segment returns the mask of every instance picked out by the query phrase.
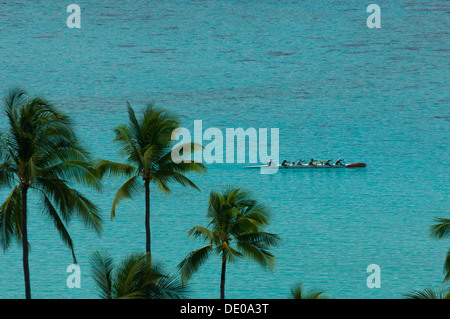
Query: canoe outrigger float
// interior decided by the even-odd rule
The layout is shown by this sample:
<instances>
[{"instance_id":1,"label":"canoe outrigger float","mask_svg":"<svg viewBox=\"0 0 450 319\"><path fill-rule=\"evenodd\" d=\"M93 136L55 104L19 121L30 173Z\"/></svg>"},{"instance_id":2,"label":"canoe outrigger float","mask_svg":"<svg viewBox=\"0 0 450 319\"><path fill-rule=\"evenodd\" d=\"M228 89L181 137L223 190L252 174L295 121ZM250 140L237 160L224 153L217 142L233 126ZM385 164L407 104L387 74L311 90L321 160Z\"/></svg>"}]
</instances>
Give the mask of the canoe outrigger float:
<instances>
[{"instance_id":1,"label":"canoe outrigger float","mask_svg":"<svg viewBox=\"0 0 450 319\"><path fill-rule=\"evenodd\" d=\"M342 162L341 164L326 164L324 160L319 162L316 162L312 164L293 164L279 165L275 164L267 165L269 164L264 165L248 166L244 168L253 169L271 169L269 168L278 169L330 169L353 168L362 168L366 167L366 163L356 163L346 164Z\"/></svg>"}]
</instances>

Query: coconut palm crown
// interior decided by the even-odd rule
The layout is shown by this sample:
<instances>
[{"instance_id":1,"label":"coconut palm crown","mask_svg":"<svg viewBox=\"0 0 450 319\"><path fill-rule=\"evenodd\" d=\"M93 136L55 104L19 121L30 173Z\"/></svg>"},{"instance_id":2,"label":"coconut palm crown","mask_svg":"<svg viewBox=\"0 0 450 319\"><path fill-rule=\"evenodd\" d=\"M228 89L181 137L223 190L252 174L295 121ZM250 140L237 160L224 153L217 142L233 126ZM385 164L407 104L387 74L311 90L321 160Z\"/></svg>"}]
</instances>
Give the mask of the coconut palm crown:
<instances>
[{"instance_id":1,"label":"coconut palm crown","mask_svg":"<svg viewBox=\"0 0 450 319\"><path fill-rule=\"evenodd\" d=\"M189 280L193 275L208 258L212 254L218 255L222 260L220 295L221 300L225 298L225 278L227 262L234 262L237 258L246 257L267 269L273 270L275 263L275 257L270 251L270 247L276 247L281 241L278 235L265 232L261 229L269 224L270 211L268 207L254 199L249 192L239 188L229 188L221 193L214 191L210 193L207 216L210 220L209 227L195 226L188 232L188 237L201 238L208 244L190 253L186 257L178 266L184 281Z\"/></svg>"},{"instance_id":2,"label":"coconut palm crown","mask_svg":"<svg viewBox=\"0 0 450 319\"><path fill-rule=\"evenodd\" d=\"M97 285L99 294L102 299L179 299L185 297L187 289L178 278L165 273L159 265L156 265L146 253L133 253L125 257L119 264L115 264L112 255L106 251L102 252L96 250L91 256L91 264L92 276Z\"/></svg>"}]
</instances>

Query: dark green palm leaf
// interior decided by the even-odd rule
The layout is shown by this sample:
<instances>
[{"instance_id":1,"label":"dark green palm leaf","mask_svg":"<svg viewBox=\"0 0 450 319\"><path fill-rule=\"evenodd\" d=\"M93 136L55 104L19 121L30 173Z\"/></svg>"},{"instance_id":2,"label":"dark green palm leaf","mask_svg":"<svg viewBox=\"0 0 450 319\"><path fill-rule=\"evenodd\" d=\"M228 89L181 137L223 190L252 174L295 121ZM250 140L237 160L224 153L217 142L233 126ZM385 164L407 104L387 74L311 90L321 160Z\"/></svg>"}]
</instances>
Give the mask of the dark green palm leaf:
<instances>
[{"instance_id":1,"label":"dark green palm leaf","mask_svg":"<svg viewBox=\"0 0 450 319\"><path fill-rule=\"evenodd\" d=\"M73 242L66 228L57 211L48 198L43 194L43 213L49 217L54 223L55 227L59 233L62 241L71 249L74 264L77 264L77 262L74 250Z\"/></svg>"},{"instance_id":2,"label":"dark green palm leaf","mask_svg":"<svg viewBox=\"0 0 450 319\"><path fill-rule=\"evenodd\" d=\"M437 223L437 224L431 226L430 229L430 233L433 238L437 239L450 238L450 219L444 218L434 218ZM445 273L444 282L445 282L450 280L450 250L448 250L446 258L444 264L444 275Z\"/></svg>"},{"instance_id":3,"label":"dark green palm leaf","mask_svg":"<svg viewBox=\"0 0 450 319\"><path fill-rule=\"evenodd\" d=\"M6 251L10 245L13 238L15 238L18 243L21 239L21 223L22 219L21 214L21 195L20 190L18 186L15 186L12 191L4 203L0 207L0 243L4 251Z\"/></svg>"},{"instance_id":4,"label":"dark green palm leaf","mask_svg":"<svg viewBox=\"0 0 450 319\"><path fill-rule=\"evenodd\" d=\"M188 281L192 277L195 272L197 272L202 264L207 261L213 249L213 244L208 244L210 245L205 246L194 251L189 254L186 257L177 267L181 271L181 275L183 282Z\"/></svg>"},{"instance_id":5,"label":"dark green palm leaf","mask_svg":"<svg viewBox=\"0 0 450 319\"><path fill-rule=\"evenodd\" d=\"M450 248L447 252L446 258L444 264L444 272L445 276L444 281L445 282L450 280Z\"/></svg>"},{"instance_id":6,"label":"dark green palm leaf","mask_svg":"<svg viewBox=\"0 0 450 319\"><path fill-rule=\"evenodd\" d=\"M111 213L111 219L115 218L115 215L116 207L123 199L127 198L131 198L140 191L142 190L142 182L140 181L138 176L133 176L125 182L120 188L116 194L116 195L112 204Z\"/></svg>"},{"instance_id":7,"label":"dark green palm leaf","mask_svg":"<svg viewBox=\"0 0 450 319\"><path fill-rule=\"evenodd\" d=\"M99 293L102 299L112 299L113 296L112 283L113 282L112 275L114 268L114 262L112 256L105 252L95 251L91 256L91 266L92 276L97 285L100 289Z\"/></svg>"},{"instance_id":8,"label":"dark green palm leaf","mask_svg":"<svg viewBox=\"0 0 450 319\"><path fill-rule=\"evenodd\" d=\"M422 290L417 290L415 289L408 293L404 294L404 296L408 299L449 299L450 297L449 293L450 293L448 289L444 288L440 289L436 289L432 286L429 283L428 286Z\"/></svg>"},{"instance_id":9,"label":"dark green palm leaf","mask_svg":"<svg viewBox=\"0 0 450 319\"><path fill-rule=\"evenodd\" d=\"M294 299L325 299L324 292L320 291L306 291L304 288L302 283L300 283L292 289L291 290L291 298Z\"/></svg>"},{"instance_id":10,"label":"dark green palm leaf","mask_svg":"<svg viewBox=\"0 0 450 319\"><path fill-rule=\"evenodd\" d=\"M436 239L450 238L450 219L444 218L434 218L437 223L436 225L432 225L430 228L430 232L432 237Z\"/></svg>"}]
</instances>

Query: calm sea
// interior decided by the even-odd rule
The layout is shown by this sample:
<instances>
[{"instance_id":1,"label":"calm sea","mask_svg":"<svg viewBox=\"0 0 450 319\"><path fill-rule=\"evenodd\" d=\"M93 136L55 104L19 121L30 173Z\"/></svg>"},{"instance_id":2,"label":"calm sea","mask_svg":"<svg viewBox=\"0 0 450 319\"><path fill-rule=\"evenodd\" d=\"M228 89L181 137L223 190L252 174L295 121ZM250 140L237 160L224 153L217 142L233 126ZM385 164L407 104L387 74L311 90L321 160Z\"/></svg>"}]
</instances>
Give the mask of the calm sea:
<instances>
[{"instance_id":1,"label":"calm sea","mask_svg":"<svg viewBox=\"0 0 450 319\"><path fill-rule=\"evenodd\" d=\"M0 3L0 89L3 95L11 87L22 86L32 94L45 96L73 117L79 135L96 157L120 161L113 140L113 127L126 122L126 100L138 109L152 100L178 114L187 128L192 128L194 120L203 120L203 128L280 128L280 159L316 158L323 159L343 157L348 162L367 162L367 169L332 171L280 171L274 175L262 175L239 164L213 164L204 176L192 176L202 192L173 185L173 194L165 195L152 188L151 213L153 256L171 273L187 253L203 244L185 237L193 225L207 225L206 213L209 192L231 185L249 189L273 210L272 224L267 230L281 235L284 243L274 251L278 258L275 272L266 272L257 265L243 260L227 267L226 297L231 298L288 298L290 289L301 281L305 287L323 290L333 298L399 298L411 289L424 287L429 283L439 288L443 278L442 269L449 242L430 240L428 229L435 217L449 217L450 137L449 54L450 5L445 1L375 1L381 8L381 29L368 29L366 4L356 1L81 1L81 29L69 29L66 24L66 4L54 1L4 1ZM104 232L101 238L75 221L68 227L74 241L82 276L80 289L66 288L67 266L72 263L70 252L63 244L50 221L43 220L37 207L31 209L29 220L30 260L32 295L36 298L97 298L96 286L90 276L89 255L96 249L108 249L118 261L129 253L144 250L143 196L120 204L114 221L109 219L109 210L116 191L123 180L108 180L103 194L89 194L103 210ZM0 255L0 298L23 298L24 290L20 248L18 244ZM191 281L191 298L219 298L220 264L218 259L211 258ZM381 269L381 289L368 289L366 267L377 263ZM0 116L0 127L5 128L5 118Z\"/></svg>"}]
</instances>

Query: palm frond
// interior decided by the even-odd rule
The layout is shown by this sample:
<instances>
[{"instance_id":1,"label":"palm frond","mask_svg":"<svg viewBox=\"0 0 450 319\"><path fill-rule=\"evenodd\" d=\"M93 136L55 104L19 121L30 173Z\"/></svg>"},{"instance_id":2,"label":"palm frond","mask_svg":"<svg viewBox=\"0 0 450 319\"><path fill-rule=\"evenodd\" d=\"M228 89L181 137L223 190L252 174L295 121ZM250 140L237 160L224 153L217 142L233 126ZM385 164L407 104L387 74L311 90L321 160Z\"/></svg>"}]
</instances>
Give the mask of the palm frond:
<instances>
[{"instance_id":1,"label":"palm frond","mask_svg":"<svg viewBox=\"0 0 450 319\"><path fill-rule=\"evenodd\" d=\"M13 238L20 242L21 238L22 217L21 212L21 192L19 186L15 186L10 194L3 204L0 207L0 244L5 252L10 244Z\"/></svg>"},{"instance_id":2,"label":"palm frond","mask_svg":"<svg viewBox=\"0 0 450 319\"><path fill-rule=\"evenodd\" d=\"M325 299L324 292L322 291L306 291L304 288L302 283L300 283L291 289L291 298L294 299Z\"/></svg>"},{"instance_id":3,"label":"palm frond","mask_svg":"<svg viewBox=\"0 0 450 319\"><path fill-rule=\"evenodd\" d=\"M144 298L144 289L146 281L145 275L146 265L146 256L141 254L135 253L127 256L116 269L116 279L113 285L116 294L116 298L125 299L139 299Z\"/></svg>"},{"instance_id":4,"label":"palm frond","mask_svg":"<svg viewBox=\"0 0 450 319\"><path fill-rule=\"evenodd\" d=\"M113 299L114 295L112 287L114 264L112 256L106 252L95 251L91 256L90 259L92 276L97 285L100 289L99 293L102 299Z\"/></svg>"},{"instance_id":5,"label":"palm frond","mask_svg":"<svg viewBox=\"0 0 450 319\"><path fill-rule=\"evenodd\" d=\"M69 222L73 216L79 217L85 226L96 231L99 235L102 230L102 220L99 208L89 199L75 189L68 186L65 181L57 178L37 178L33 189L35 189L46 195L57 207L64 221Z\"/></svg>"},{"instance_id":6,"label":"palm frond","mask_svg":"<svg viewBox=\"0 0 450 319\"><path fill-rule=\"evenodd\" d=\"M5 162L1 163L0 164L0 189L3 187L11 187L14 180L14 176L17 172L16 170L11 163Z\"/></svg>"},{"instance_id":7,"label":"palm frond","mask_svg":"<svg viewBox=\"0 0 450 319\"><path fill-rule=\"evenodd\" d=\"M202 226L195 226L189 231L188 236L188 237L192 237L191 236L195 238L203 237L204 241L208 240L212 243L216 243L217 242L217 238L216 234L207 228Z\"/></svg>"},{"instance_id":8,"label":"palm frond","mask_svg":"<svg viewBox=\"0 0 450 319\"><path fill-rule=\"evenodd\" d=\"M57 211L54 207L50 200L44 195L42 197L43 213L49 217L53 221L56 228L62 240L71 250L74 264L77 264L76 256L75 255L73 242L63 222L59 216Z\"/></svg>"},{"instance_id":9,"label":"palm frond","mask_svg":"<svg viewBox=\"0 0 450 319\"><path fill-rule=\"evenodd\" d=\"M183 285L179 278L175 276L166 275L157 279L154 283L147 285L146 296L150 299L181 299L185 298L188 291L187 286Z\"/></svg>"},{"instance_id":10,"label":"palm frond","mask_svg":"<svg viewBox=\"0 0 450 319\"><path fill-rule=\"evenodd\" d=\"M5 108L5 112L9 120L10 127L14 128L16 125L16 119L18 118L18 114L21 108L23 107L27 100L27 93L24 89L20 88L14 88L10 90L6 94L3 99L3 103Z\"/></svg>"},{"instance_id":11,"label":"palm frond","mask_svg":"<svg viewBox=\"0 0 450 319\"><path fill-rule=\"evenodd\" d=\"M133 176L124 183L117 192L112 205L111 212L111 219L115 219L115 213L117 205L124 199L129 198L131 198L136 194L142 189L142 184L139 180L139 176L134 175L136 176Z\"/></svg>"},{"instance_id":12,"label":"palm frond","mask_svg":"<svg viewBox=\"0 0 450 319\"><path fill-rule=\"evenodd\" d=\"M437 223L437 224L431 226L430 229L430 233L433 238L437 239L450 238L450 219L444 218L434 218Z\"/></svg>"},{"instance_id":13,"label":"palm frond","mask_svg":"<svg viewBox=\"0 0 450 319\"><path fill-rule=\"evenodd\" d=\"M121 145L120 154L126 158L128 162L138 167L142 167L143 156L143 152L141 151L139 146L136 141L134 134L136 134L129 126L125 125L120 125L114 129L115 137L113 141L118 143Z\"/></svg>"},{"instance_id":14,"label":"palm frond","mask_svg":"<svg viewBox=\"0 0 450 319\"><path fill-rule=\"evenodd\" d=\"M128 101L127 102L127 108L129 121L130 125L128 127L131 134L130 134L135 141L138 146L145 146L145 142L144 135L141 125L138 120L137 118L134 110Z\"/></svg>"},{"instance_id":15,"label":"palm frond","mask_svg":"<svg viewBox=\"0 0 450 319\"><path fill-rule=\"evenodd\" d=\"M58 178L65 180L72 180L80 184L99 190L101 189L101 185L98 176L97 172L93 166L88 162L77 160L70 161L61 162L51 166L41 169L38 173L42 176L58 176Z\"/></svg>"},{"instance_id":16,"label":"palm frond","mask_svg":"<svg viewBox=\"0 0 450 319\"><path fill-rule=\"evenodd\" d=\"M243 254L239 251L235 249L225 241L223 241L220 245L216 246L216 254L218 255L222 255L222 257L225 257L226 261L230 263L232 263L238 258L243 256Z\"/></svg>"},{"instance_id":17,"label":"palm frond","mask_svg":"<svg viewBox=\"0 0 450 319\"><path fill-rule=\"evenodd\" d=\"M179 183L180 185L185 186L189 186L199 191L201 191L200 190L196 184L194 183L188 178L182 174L179 173L175 171L170 171L160 170L154 175L152 175L151 180L152 181L158 186L159 186L160 190L167 193L171 192L171 191L168 186L169 183L175 181Z\"/></svg>"},{"instance_id":18,"label":"palm frond","mask_svg":"<svg viewBox=\"0 0 450 319\"><path fill-rule=\"evenodd\" d=\"M450 248L447 252L446 258L444 264L444 272L445 276L444 278L444 282L446 282L450 280Z\"/></svg>"},{"instance_id":19,"label":"palm frond","mask_svg":"<svg viewBox=\"0 0 450 319\"><path fill-rule=\"evenodd\" d=\"M269 247L278 247L282 240L281 239L278 235L270 233L264 232L251 232L249 233L245 233L240 235L236 237L237 241L241 243L258 244L263 245Z\"/></svg>"},{"instance_id":20,"label":"palm frond","mask_svg":"<svg viewBox=\"0 0 450 319\"><path fill-rule=\"evenodd\" d=\"M82 194L75 189L71 189L70 197L70 201L73 206L72 213L79 218L83 222L85 226L93 230L100 235L103 228L102 223L101 212L99 208L90 200Z\"/></svg>"},{"instance_id":21,"label":"palm frond","mask_svg":"<svg viewBox=\"0 0 450 319\"><path fill-rule=\"evenodd\" d=\"M430 284L428 284L428 286L422 290L414 289L403 295L408 299L448 299L448 294L449 290L445 288L437 289L436 289Z\"/></svg>"},{"instance_id":22,"label":"palm frond","mask_svg":"<svg viewBox=\"0 0 450 319\"><path fill-rule=\"evenodd\" d=\"M183 259L177 267L181 273L181 277L183 282L188 281L192 277L195 272L197 272L200 267L203 263L207 261L213 248L213 244L209 244L190 253L189 253L187 257Z\"/></svg>"},{"instance_id":23,"label":"palm frond","mask_svg":"<svg viewBox=\"0 0 450 319\"><path fill-rule=\"evenodd\" d=\"M116 176L125 177L130 177L138 174L138 172L137 168L131 165L120 163L104 160L98 160L97 163L96 168L98 171L99 176L103 176L108 173L111 176L113 176L118 177Z\"/></svg>"},{"instance_id":24,"label":"palm frond","mask_svg":"<svg viewBox=\"0 0 450 319\"><path fill-rule=\"evenodd\" d=\"M236 245L242 253L245 256L251 260L256 262L264 268L271 270L273 270L275 266L275 257L268 249L268 247L255 243L242 242L238 242Z\"/></svg>"}]
</instances>

